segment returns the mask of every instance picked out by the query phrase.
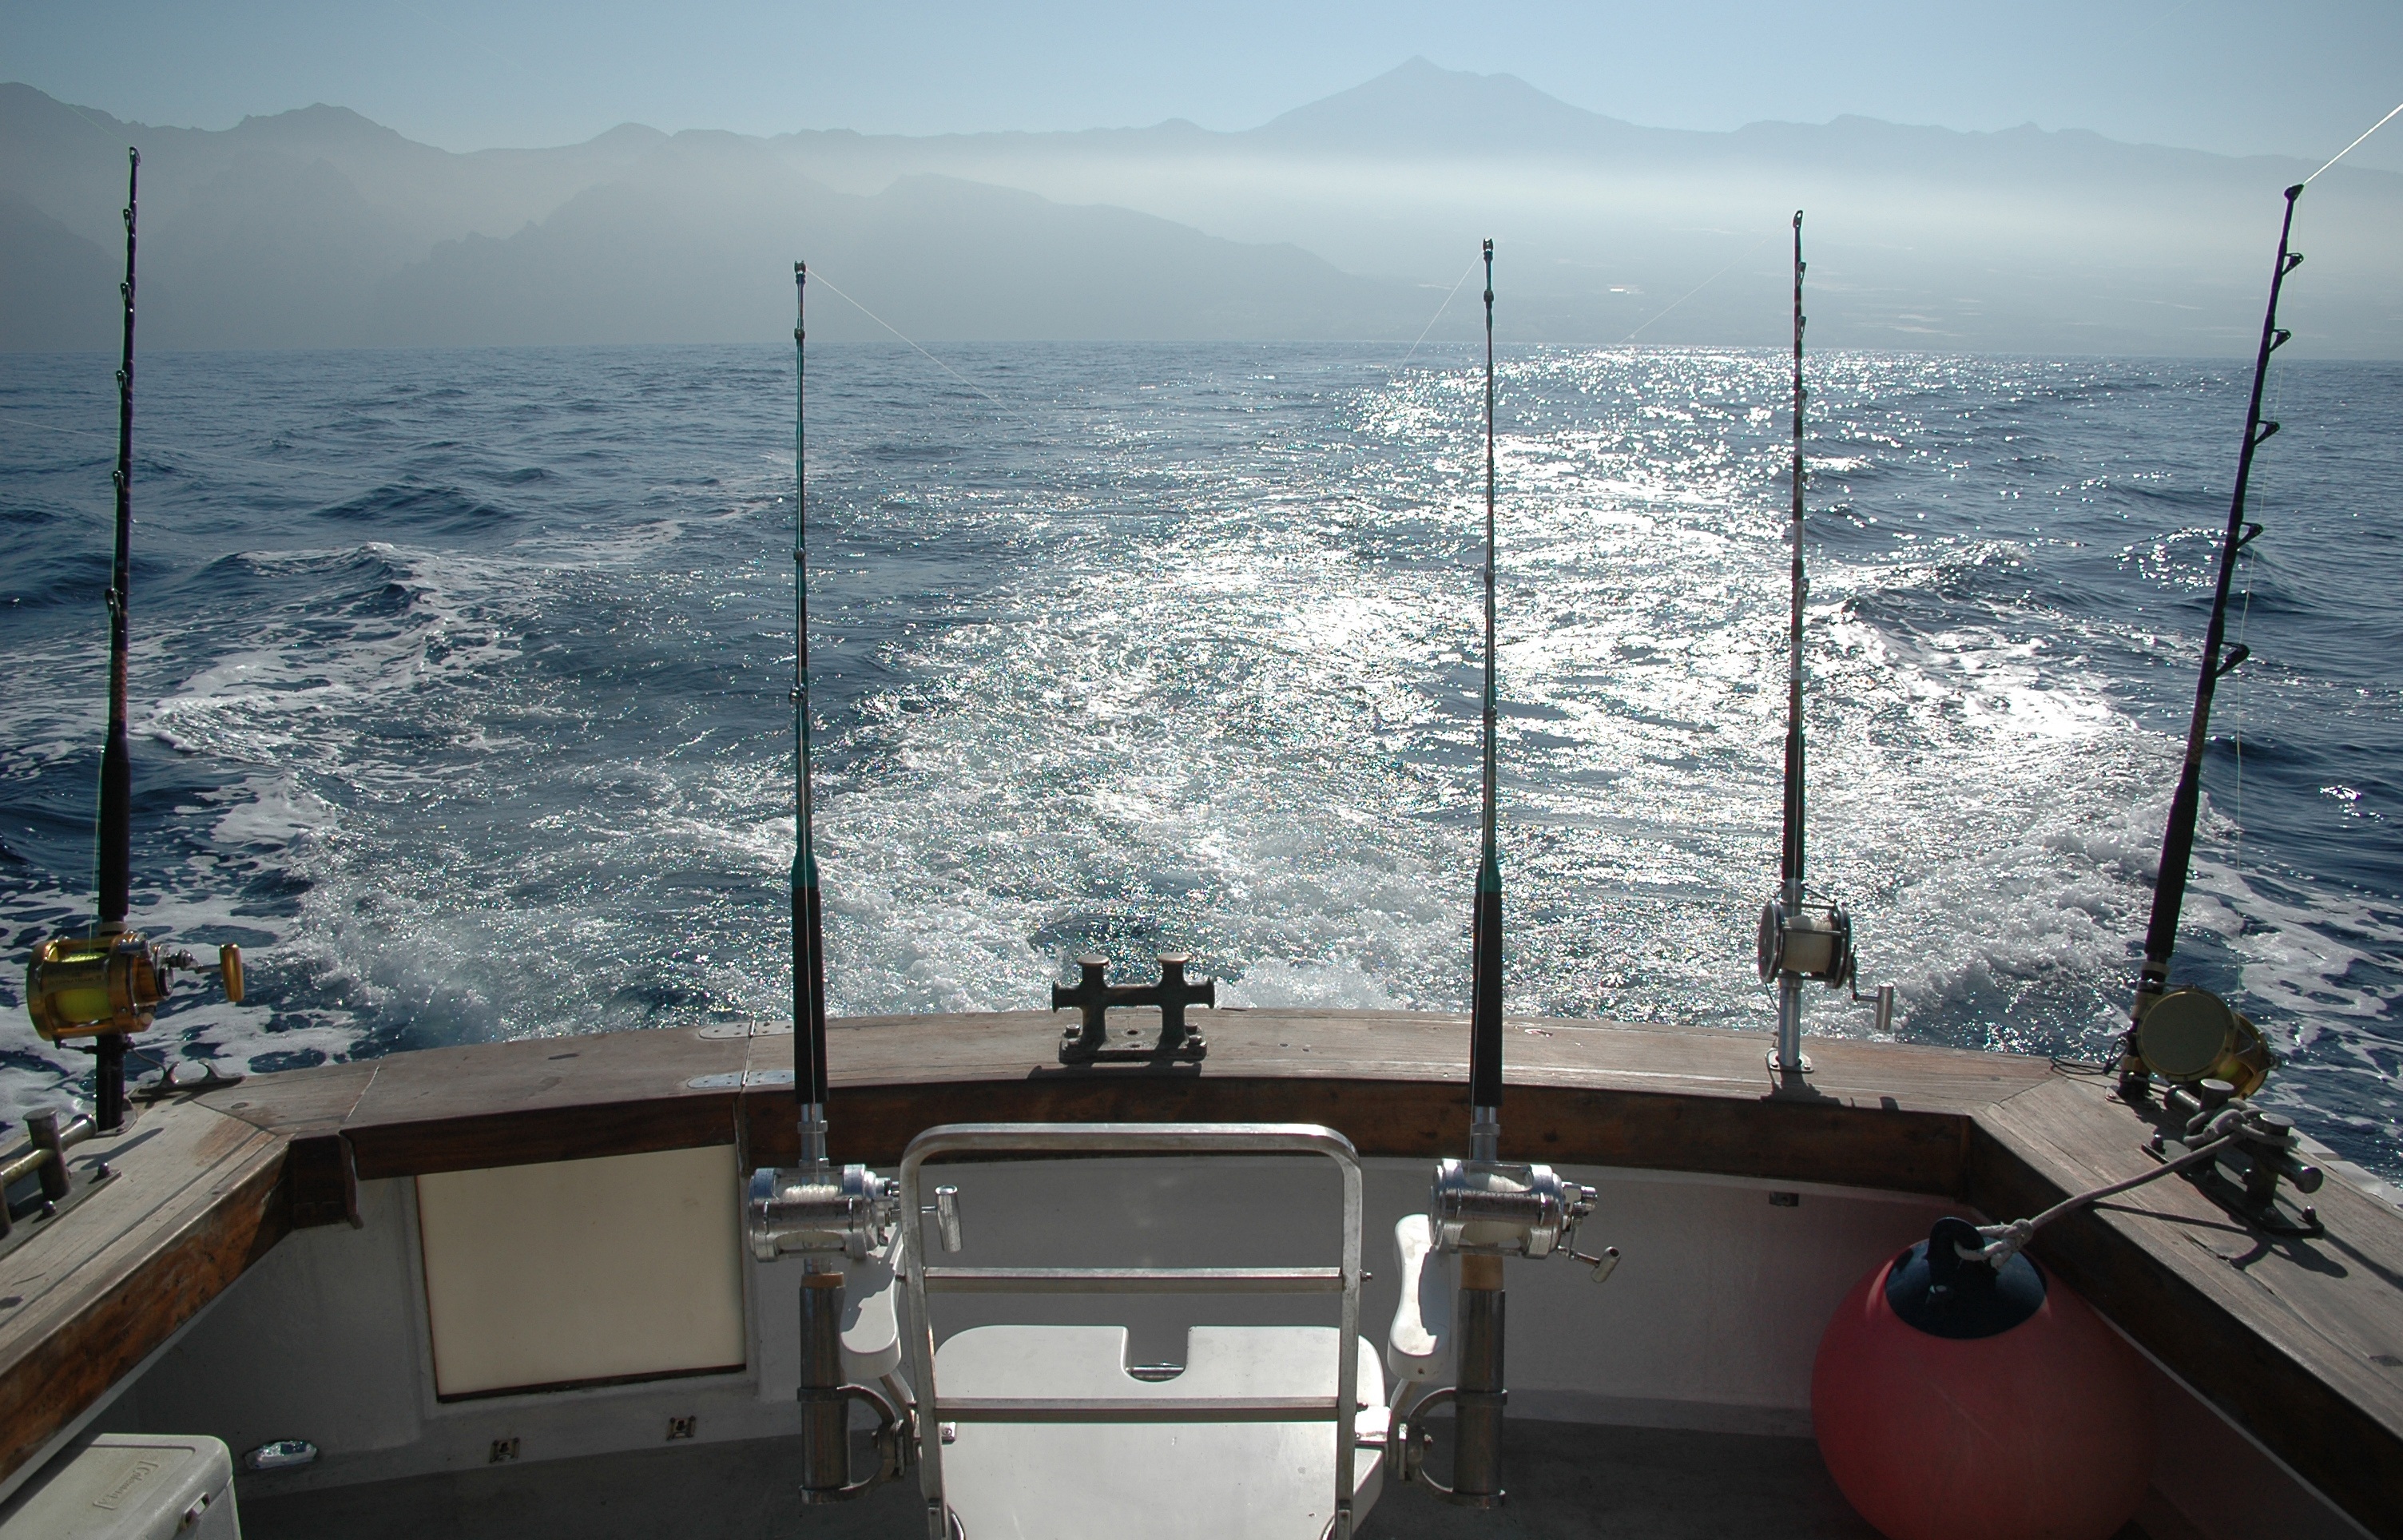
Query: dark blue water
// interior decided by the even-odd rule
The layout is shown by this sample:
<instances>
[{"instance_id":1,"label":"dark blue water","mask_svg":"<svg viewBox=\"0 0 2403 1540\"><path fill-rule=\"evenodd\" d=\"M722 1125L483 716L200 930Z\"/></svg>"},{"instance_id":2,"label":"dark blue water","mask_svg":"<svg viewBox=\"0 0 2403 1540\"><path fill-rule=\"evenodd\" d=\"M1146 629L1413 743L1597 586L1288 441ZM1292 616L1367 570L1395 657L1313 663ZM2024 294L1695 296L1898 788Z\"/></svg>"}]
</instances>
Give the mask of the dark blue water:
<instances>
[{"instance_id":1,"label":"dark blue water","mask_svg":"<svg viewBox=\"0 0 2403 1540\"><path fill-rule=\"evenodd\" d=\"M137 919L187 939L250 949L250 1004L195 1003L161 1021L158 1048L264 1070L461 1040L786 1014L784 879L790 853L791 357L771 347L160 356L142 366L134 581ZM1481 384L1466 355L1305 346L993 347L951 353L964 382L901 349L825 348L811 360L813 642L833 1005L844 1012L1030 1006L1075 952L1191 950L1236 1002L1459 1007L1474 827ZM2187 712L2243 405L2241 371L2210 364L1847 355L1813 361L1813 875L1858 916L1865 978L1899 986L1899 1034L1920 1041L2098 1055L2121 1021ZM1514 1009L1767 1028L1750 931L1774 879L1782 699L1785 407L1778 360L1748 353L1619 351L1506 358L1501 395L1504 817ZM2396 1073L2403 1059L2403 368L2284 364L2233 627L2256 655L2222 689L2176 977L2230 993L2289 1057L2271 1093L2320 1138L2387 1174L2403 1173ZM112 359L0 357L0 936L11 956L89 912L114 427ZM10 1117L83 1068L31 1033L14 965L0 979L0 1090ZM1865 1034L1867 1011L1814 999L1812 1032Z\"/></svg>"}]
</instances>

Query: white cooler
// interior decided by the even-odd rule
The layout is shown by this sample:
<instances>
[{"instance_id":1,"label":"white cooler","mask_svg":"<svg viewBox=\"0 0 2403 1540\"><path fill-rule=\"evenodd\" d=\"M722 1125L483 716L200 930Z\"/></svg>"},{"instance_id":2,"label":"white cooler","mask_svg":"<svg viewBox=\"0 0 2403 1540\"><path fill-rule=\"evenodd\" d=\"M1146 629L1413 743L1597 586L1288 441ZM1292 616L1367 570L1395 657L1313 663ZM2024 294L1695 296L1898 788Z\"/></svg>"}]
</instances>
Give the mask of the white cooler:
<instances>
[{"instance_id":1,"label":"white cooler","mask_svg":"<svg viewBox=\"0 0 2403 1540\"><path fill-rule=\"evenodd\" d=\"M240 1540L229 1450L218 1438L203 1436L104 1435L45 1472L0 1510L0 1540Z\"/></svg>"}]
</instances>

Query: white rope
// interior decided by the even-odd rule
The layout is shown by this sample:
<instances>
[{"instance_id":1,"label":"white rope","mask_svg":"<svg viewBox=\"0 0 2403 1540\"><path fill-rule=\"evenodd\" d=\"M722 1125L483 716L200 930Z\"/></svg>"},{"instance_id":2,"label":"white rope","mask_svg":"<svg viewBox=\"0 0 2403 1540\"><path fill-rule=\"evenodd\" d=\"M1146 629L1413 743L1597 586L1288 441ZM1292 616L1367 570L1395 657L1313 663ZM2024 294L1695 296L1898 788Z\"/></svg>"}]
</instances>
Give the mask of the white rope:
<instances>
[{"instance_id":1,"label":"white rope","mask_svg":"<svg viewBox=\"0 0 2403 1540\"><path fill-rule=\"evenodd\" d=\"M2224 1106L2201 1131L2209 1141L2147 1172L2068 1198L2030 1219L2021 1219L2002 1225L1979 1227L1978 1232L1986 1243L1976 1251L1958 1247L1964 1260L1983 1261L1997 1268L2026 1246L2039 1228L2070 1213L2200 1163L2232 1143L2244 1113L2241 1106Z\"/></svg>"}]
</instances>

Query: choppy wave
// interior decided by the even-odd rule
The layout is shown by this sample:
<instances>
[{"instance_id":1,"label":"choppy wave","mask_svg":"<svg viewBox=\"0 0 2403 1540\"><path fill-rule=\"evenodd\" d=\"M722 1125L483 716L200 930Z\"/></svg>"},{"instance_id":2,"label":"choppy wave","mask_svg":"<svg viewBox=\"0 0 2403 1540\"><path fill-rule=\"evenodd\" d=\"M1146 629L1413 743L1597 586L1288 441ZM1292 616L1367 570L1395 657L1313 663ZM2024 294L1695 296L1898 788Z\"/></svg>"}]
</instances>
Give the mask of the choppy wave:
<instances>
[{"instance_id":1,"label":"choppy wave","mask_svg":"<svg viewBox=\"0 0 2403 1540\"><path fill-rule=\"evenodd\" d=\"M791 845L788 359L769 348L166 357L146 367L135 591L139 919L252 950L253 1005L186 1006L161 1025L162 1049L268 1069L458 1040L686 1022L788 1010L783 881ZM976 395L900 350L827 349L812 367L813 642L834 1006L845 1012L1025 1006L1079 952L1193 951L1236 1003L1459 1007L1475 796L1482 384L1465 356L1222 347L961 349ZM2121 1020L2188 701L2243 382L2195 364L1841 355L1814 362L1811 870L1858 916L1867 975L1897 985L1905 1038L2033 1051L2099 1053ZM1603 351L1507 359L1500 446L1506 839L1513 1009L1762 1028L1750 932L1775 866L1784 605L1785 406L1779 361L1751 353ZM2179 975L2232 992L2292 1056L2276 1092L2319 1136L2380 1171L2403 1173L2403 853L2396 834L2403 604L2395 594L2403 454L2385 436L2403 370L2294 367L2280 375L2285 432L2264 456L2244 632L2257 656L2223 691ZM13 671L0 711L0 933L16 954L88 904L111 401L102 363L2 359L11 431L0 451L0 620ZM30 1034L12 970L0 976L0 1112L11 1117L80 1070ZM1868 1012L1823 999L1813 1031L1866 1033Z\"/></svg>"}]
</instances>

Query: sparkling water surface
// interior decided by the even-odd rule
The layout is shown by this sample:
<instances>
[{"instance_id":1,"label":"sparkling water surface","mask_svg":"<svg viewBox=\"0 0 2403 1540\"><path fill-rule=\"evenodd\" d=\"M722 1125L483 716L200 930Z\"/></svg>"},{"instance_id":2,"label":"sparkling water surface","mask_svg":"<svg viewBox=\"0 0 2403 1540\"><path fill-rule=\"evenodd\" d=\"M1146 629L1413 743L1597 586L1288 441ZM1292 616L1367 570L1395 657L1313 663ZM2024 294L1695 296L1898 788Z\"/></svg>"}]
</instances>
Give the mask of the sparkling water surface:
<instances>
[{"instance_id":1,"label":"sparkling water surface","mask_svg":"<svg viewBox=\"0 0 2403 1540\"><path fill-rule=\"evenodd\" d=\"M664 348L156 355L141 365L133 595L136 921L192 942L245 945L252 1000L185 1004L150 1038L157 1050L263 1071L461 1041L788 1015L793 375L788 349ZM1189 950L1232 1004L1462 1009L1476 823L1483 381L1467 353L1301 345L991 346L940 350L957 376L902 348L824 347L810 358L813 643L831 1006L840 1013L1031 1007L1090 949L1142 974L1154 951ZM2193 682L2248 376L2239 364L1829 354L1812 366L1811 878L1855 914L1865 980L1898 986L1897 1035L1914 1041L2099 1057L2122 1022ZM1753 974L1754 917L1776 881L1789 419L1782 359L1750 352L1616 350L1507 354L1500 372L1502 806L1511 1010L1767 1031L1773 1006ZM2402 1175L2403 753L2403 367L2281 363L2232 631L2256 656L2222 687L2175 978L2229 992L2290 1059L2268 1096L2351 1158ZM0 356L0 937L11 958L90 911L115 417L110 357ZM16 963L0 974L0 1115L55 1099L90 1062L34 1036ZM1813 991L1810 1032L1866 1035L1868 1007Z\"/></svg>"}]
</instances>

